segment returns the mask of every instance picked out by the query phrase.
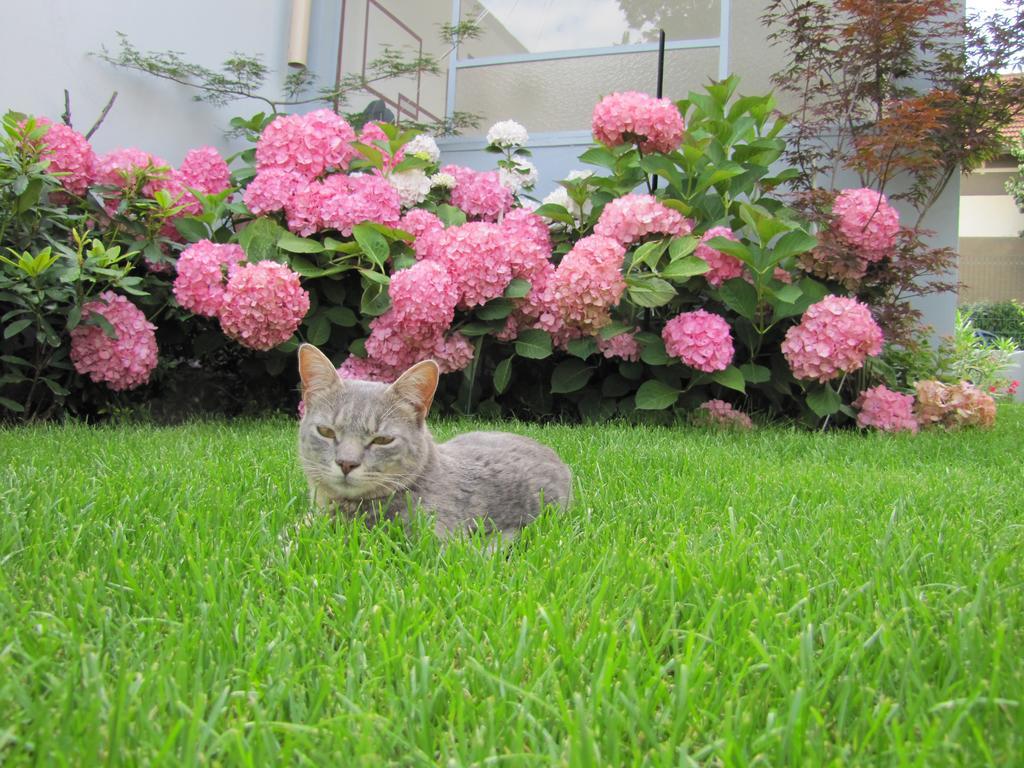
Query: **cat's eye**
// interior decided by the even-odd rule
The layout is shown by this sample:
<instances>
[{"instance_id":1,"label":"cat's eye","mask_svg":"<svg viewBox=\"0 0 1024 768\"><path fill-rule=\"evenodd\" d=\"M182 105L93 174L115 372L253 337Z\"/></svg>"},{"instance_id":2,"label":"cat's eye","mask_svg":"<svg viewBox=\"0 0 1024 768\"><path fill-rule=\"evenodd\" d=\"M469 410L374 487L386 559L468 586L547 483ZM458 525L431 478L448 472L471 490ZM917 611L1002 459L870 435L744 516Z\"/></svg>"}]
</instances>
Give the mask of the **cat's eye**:
<instances>
[{"instance_id":1,"label":"cat's eye","mask_svg":"<svg viewBox=\"0 0 1024 768\"><path fill-rule=\"evenodd\" d=\"M371 442L371 444L376 445L381 445L381 446L390 444L394 442L394 438L386 436L376 436Z\"/></svg>"},{"instance_id":2,"label":"cat's eye","mask_svg":"<svg viewBox=\"0 0 1024 768\"><path fill-rule=\"evenodd\" d=\"M336 437L336 433L328 427L322 425L317 427L317 432L323 437L329 439L333 439Z\"/></svg>"}]
</instances>

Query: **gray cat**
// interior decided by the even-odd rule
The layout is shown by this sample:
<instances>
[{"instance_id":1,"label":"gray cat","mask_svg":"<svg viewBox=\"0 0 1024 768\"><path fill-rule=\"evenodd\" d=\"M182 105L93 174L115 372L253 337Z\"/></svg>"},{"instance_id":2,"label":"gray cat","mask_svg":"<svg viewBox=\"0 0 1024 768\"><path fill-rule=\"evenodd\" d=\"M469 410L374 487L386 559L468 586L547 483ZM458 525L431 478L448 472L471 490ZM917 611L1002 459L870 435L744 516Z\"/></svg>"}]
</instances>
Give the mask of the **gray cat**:
<instances>
[{"instance_id":1,"label":"gray cat","mask_svg":"<svg viewBox=\"0 0 1024 768\"><path fill-rule=\"evenodd\" d=\"M431 359L414 365L391 385L341 379L327 357L312 345L303 344L298 352L305 410L299 429L299 455L315 504L331 513L364 514L371 525L381 518L408 520L408 513L418 507L434 517L436 534L443 539L460 531L470 532L479 526L510 538L540 513L542 502L566 508L571 500L571 472L554 451L526 437L500 432L466 433L437 445L425 423L438 382L439 368Z\"/></svg>"}]
</instances>

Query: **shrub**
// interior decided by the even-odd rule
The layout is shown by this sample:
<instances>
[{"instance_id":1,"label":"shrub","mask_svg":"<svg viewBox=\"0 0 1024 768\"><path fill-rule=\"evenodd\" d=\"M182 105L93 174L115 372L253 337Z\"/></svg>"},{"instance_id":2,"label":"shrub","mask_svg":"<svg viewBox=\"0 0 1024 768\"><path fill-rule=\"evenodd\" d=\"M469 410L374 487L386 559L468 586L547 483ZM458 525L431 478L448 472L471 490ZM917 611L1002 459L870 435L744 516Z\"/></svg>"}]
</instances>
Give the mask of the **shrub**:
<instances>
[{"instance_id":1,"label":"shrub","mask_svg":"<svg viewBox=\"0 0 1024 768\"><path fill-rule=\"evenodd\" d=\"M105 277L87 291L74 289L63 266L46 276L61 289L71 322L53 329L50 345L60 350L79 321L119 334L103 311L82 311L86 301L117 287L134 290L146 318L131 328L176 329L174 369L236 343L254 351L245 362L286 391L294 382L292 354L300 340L319 346L340 364L339 375L389 381L414 362L432 356L447 374L434 402L461 412L597 419L612 417L665 421L703 406L704 420L746 422L744 411L798 419L809 425L854 423L856 397L876 378L886 305L847 295L851 288L829 271L837 253L874 271L869 296L885 299L903 235L883 196L867 188L830 195L827 214L807 221L775 194L796 171L773 172L785 148L771 96L736 97L733 77L677 102L634 94L608 96L594 111L595 144L579 158L598 170L569 174L560 193L532 211L522 193L533 181L525 128L509 121L492 128L489 150L501 155L496 172L443 165L430 137L386 124L367 124L358 135L342 118L324 111L245 122L257 141L233 176L243 187L240 202L230 202L224 167L206 151L196 152L177 170L137 149L98 159L87 197L64 202L55 217L36 209L70 194L43 162L35 169L48 192L26 206L55 232L61 216L94 216L103 222L102 236L133 247L124 257L97 239L88 252L109 260L91 271ZM24 293L53 265L27 250L9 282ZM31 347L29 326L59 309L53 302L6 335ZM128 376L99 376L109 384L138 385L146 379L137 365ZM22 151L16 141L10 157L22 163L40 155ZM892 423L887 404L875 422ZM115 349L147 349L148 343L131 343ZM140 253L154 262L148 269L135 256ZM27 303L10 316L34 312ZM5 403L20 404L20 388Z\"/></svg>"},{"instance_id":2,"label":"shrub","mask_svg":"<svg viewBox=\"0 0 1024 768\"><path fill-rule=\"evenodd\" d=\"M1011 340L1020 348L1024 348L1024 305L1012 300L1003 302L979 303L967 305L961 309L969 318L974 327Z\"/></svg>"}]
</instances>

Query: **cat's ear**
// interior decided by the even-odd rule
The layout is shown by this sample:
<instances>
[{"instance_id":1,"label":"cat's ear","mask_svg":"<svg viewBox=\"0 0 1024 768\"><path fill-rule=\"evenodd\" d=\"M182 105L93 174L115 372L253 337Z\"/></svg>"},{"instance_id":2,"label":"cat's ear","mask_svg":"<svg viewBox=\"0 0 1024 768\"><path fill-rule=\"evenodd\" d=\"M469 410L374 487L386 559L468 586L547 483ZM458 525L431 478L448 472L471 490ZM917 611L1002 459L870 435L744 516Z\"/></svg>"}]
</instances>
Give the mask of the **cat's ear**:
<instances>
[{"instance_id":1,"label":"cat's ear","mask_svg":"<svg viewBox=\"0 0 1024 768\"><path fill-rule=\"evenodd\" d=\"M425 360L411 367L391 385L390 390L394 393L414 406L422 420L426 418L431 406L438 382L439 372L438 364L431 360Z\"/></svg>"},{"instance_id":2,"label":"cat's ear","mask_svg":"<svg viewBox=\"0 0 1024 768\"><path fill-rule=\"evenodd\" d=\"M341 386L341 380L335 368L328 358L317 348L310 344L302 344L298 351L298 360L304 398L310 395L319 394Z\"/></svg>"}]
</instances>

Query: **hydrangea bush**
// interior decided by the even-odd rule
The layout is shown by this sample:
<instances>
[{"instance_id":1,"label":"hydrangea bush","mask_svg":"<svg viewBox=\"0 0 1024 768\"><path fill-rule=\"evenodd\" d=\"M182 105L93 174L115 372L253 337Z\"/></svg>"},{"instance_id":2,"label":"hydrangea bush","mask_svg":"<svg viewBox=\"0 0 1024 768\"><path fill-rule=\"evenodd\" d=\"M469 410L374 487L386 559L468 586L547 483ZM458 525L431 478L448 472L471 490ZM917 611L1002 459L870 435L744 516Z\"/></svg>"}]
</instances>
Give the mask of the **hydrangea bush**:
<instances>
[{"instance_id":1,"label":"hydrangea bush","mask_svg":"<svg viewBox=\"0 0 1024 768\"><path fill-rule=\"evenodd\" d=\"M852 294L851 281L894 260L900 237L898 217L882 195L870 189L845 190L831 198L829 216L809 223L779 195L792 171L775 172L785 147L771 97L736 97L733 78L676 102L633 92L609 95L594 108L592 145L579 159L591 169L572 172L539 206L528 195L536 179L524 126L505 120L487 132L488 151L500 156L495 170L481 171L444 163L432 137L386 124L368 124L358 131L329 110L255 120L256 141L233 176L240 188L233 202L226 165L209 148L191 152L177 169L138 149L96 157L72 135L32 123L34 156L54 197L96 193L91 215L106 216L105 225L131 221L138 254L121 275L139 293L137 315L107 289L97 301L76 298L85 330L54 330L72 335L70 368L118 390L143 384L159 359L151 337L172 320L191 329L196 346L242 345L262 363L264 376L292 384L291 355L301 340L316 344L337 362L340 376L389 382L416 361L433 357L445 374L435 403L458 411L599 420L614 417L667 421L686 411L699 423L750 428L750 412L817 425L855 424L894 432L921 423L906 395L877 386L884 335L876 307ZM959 411L988 407L973 393L955 398Z\"/></svg>"}]
</instances>

